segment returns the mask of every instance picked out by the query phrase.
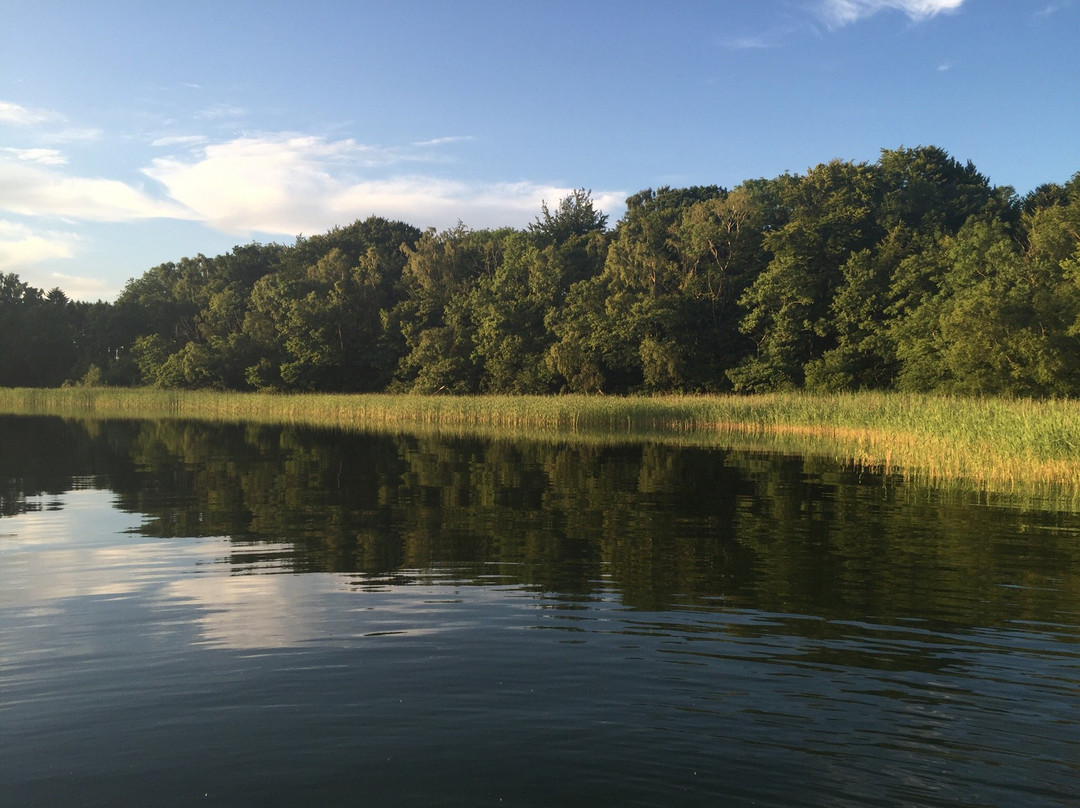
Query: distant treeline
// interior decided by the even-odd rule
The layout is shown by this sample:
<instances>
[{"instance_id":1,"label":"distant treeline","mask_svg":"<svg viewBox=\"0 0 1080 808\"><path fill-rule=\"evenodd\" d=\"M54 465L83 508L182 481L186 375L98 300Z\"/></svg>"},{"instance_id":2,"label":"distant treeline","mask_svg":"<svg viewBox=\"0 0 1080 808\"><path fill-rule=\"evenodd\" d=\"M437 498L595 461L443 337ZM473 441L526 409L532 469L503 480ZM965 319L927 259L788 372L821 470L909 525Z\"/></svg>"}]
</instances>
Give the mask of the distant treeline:
<instances>
[{"instance_id":1,"label":"distant treeline","mask_svg":"<svg viewBox=\"0 0 1080 808\"><path fill-rule=\"evenodd\" d=\"M1080 395L1080 172L1064 185L1046 184L1021 197L935 147L885 150L875 164L832 161L800 174L747 181L730 190L715 186L645 190L627 199L627 211L612 229L583 189L548 207L526 229L422 231L408 224L374 217L287 245L248 244L212 259L201 255L157 266L128 283L115 303L74 303L58 288L47 293L0 274L0 386L57 386L67 383L257 390L558 393L562 391L619 393L877 389L1033 396Z\"/></svg>"}]
</instances>

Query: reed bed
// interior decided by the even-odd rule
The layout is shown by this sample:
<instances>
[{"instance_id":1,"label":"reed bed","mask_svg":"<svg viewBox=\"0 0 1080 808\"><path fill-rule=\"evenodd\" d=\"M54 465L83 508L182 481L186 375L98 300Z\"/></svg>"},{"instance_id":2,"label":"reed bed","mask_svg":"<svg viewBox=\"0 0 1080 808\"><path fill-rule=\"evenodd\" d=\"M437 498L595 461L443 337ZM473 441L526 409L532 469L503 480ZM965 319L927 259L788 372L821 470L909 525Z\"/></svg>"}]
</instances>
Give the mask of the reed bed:
<instances>
[{"instance_id":1,"label":"reed bed","mask_svg":"<svg viewBox=\"0 0 1080 808\"><path fill-rule=\"evenodd\" d=\"M1080 404L1067 400L1008 400L886 393L819 395L784 393L750 396L662 396L658 397L337 395L329 394L295 395L106 388L0 389L0 413L50 415L80 418L172 418L269 422L359 430L467 433L549 439L648 439L712 445L759 445L763 449L829 456L848 464L931 485L963 485L998 492L1037 487L1080 498Z\"/></svg>"}]
</instances>

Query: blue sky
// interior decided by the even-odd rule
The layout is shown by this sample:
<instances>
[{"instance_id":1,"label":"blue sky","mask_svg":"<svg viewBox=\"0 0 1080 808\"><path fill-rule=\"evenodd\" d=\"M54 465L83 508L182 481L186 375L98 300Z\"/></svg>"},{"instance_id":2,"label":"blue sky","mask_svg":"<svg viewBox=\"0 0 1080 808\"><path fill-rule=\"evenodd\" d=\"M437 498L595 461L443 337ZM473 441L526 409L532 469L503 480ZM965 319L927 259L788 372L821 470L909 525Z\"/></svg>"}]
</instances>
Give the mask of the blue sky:
<instances>
[{"instance_id":1,"label":"blue sky","mask_svg":"<svg viewBox=\"0 0 1080 808\"><path fill-rule=\"evenodd\" d=\"M0 269L45 290L58 285L74 298L113 299L127 281L155 265L199 253L215 255L250 241L285 243L375 214L425 227L524 225L574 187L587 187L615 222L627 196L647 187L716 184L731 187L746 179L798 172L833 158L874 161L884 147L935 145L1023 194L1043 182L1064 182L1080 169L1080 0L796 0L461 2L274 2L67 2L0 0Z\"/></svg>"}]
</instances>

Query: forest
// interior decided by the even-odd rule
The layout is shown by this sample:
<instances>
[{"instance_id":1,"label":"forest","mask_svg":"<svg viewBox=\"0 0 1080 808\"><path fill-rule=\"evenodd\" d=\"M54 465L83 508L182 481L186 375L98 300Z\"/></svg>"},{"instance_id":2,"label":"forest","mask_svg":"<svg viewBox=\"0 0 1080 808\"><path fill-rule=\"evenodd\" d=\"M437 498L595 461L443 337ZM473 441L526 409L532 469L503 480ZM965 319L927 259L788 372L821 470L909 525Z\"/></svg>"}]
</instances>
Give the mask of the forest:
<instances>
[{"instance_id":1,"label":"forest","mask_svg":"<svg viewBox=\"0 0 1080 808\"><path fill-rule=\"evenodd\" d=\"M883 150L875 163L834 160L800 173L745 181L731 190L716 186L646 189L628 198L625 215L612 227L584 188L541 210L525 229L422 231L410 224L373 217L286 245L250 243L213 258L199 255L154 267L128 282L115 302L74 302L59 288L47 292L0 273L0 387L114 386L297 392L602 393L609 394L877 390L1036 397L1080 395L1080 172L1064 184L1047 183L1022 196L934 146Z\"/></svg>"}]
</instances>

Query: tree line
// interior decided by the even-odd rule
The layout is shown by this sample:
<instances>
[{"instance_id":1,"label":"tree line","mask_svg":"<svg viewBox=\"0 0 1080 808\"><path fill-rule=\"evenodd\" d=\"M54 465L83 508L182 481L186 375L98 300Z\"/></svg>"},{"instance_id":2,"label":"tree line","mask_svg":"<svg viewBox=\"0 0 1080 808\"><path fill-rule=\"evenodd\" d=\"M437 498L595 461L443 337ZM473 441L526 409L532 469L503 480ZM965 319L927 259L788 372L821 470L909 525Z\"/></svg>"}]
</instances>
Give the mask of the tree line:
<instances>
[{"instance_id":1,"label":"tree line","mask_svg":"<svg viewBox=\"0 0 1080 808\"><path fill-rule=\"evenodd\" d=\"M115 303L70 301L59 288L47 293L0 274L0 386L55 386L73 383L276 391L535 393L759 392L798 388L819 391L875 389L1028 396L1080 395L1080 172L1065 184L1046 184L1021 197L936 147L884 150L875 163L833 160L797 174L749 180L731 189L714 186L647 189L628 198L625 215L611 228L585 189L575 191L523 229L421 231L410 224L373 217L285 245L252 243L211 259L201 255L157 266L129 281Z\"/></svg>"}]
</instances>

